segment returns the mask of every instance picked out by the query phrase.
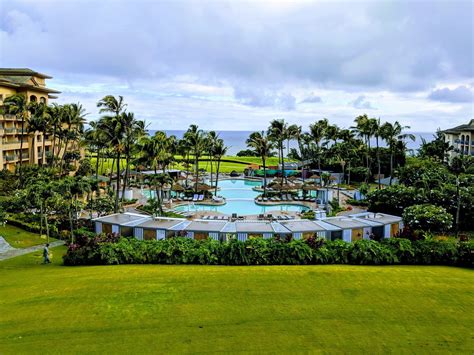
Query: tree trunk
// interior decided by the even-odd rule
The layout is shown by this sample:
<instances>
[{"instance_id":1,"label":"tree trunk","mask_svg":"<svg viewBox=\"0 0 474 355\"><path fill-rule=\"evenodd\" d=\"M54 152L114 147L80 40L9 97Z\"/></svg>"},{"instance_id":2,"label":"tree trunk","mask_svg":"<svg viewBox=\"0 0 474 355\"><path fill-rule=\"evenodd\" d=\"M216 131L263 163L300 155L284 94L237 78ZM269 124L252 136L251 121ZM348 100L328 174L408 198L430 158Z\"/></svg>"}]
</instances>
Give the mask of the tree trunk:
<instances>
[{"instance_id":1,"label":"tree trunk","mask_svg":"<svg viewBox=\"0 0 474 355\"><path fill-rule=\"evenodd\" d=\"M41 165L43 166L46 161L45 147L45 143L46 131L43 131L42 144L42 154Z\"/></svg>"},{"instance_id":2,"label":"tree trunk","mask_svg":"<svg viewBox=\"0 0 474 355\"><path fill-rule=\"evenodd\" d=\"M217 161L216 175L216 179L215 194L217 197L218 183L219 176L220 164L220 156Z\"/></svg>"},{"instance_id":3,"label":"tree trunk","mask_svg":"<svg viewBox=\"0 0 474 355\"><path fill-rule=\"evenodd\" d=\"M129 171L129 162L130 158L129 154L127 154L126 159L126 165L125 170L124 183L122 189L122 194L121 201L123 202L124 200L125 192L128 181Z\"/></svg>"},{"instance_id":4,"label":"tree trunk","mask_svg":"<svg viewBox=\"0 0 474 355\"><path fill-rule=\"evenodd\" d=\"M114 211L116 213L118 213L119 207L119 201L120 183L120 153L121 152L117 151L117 161L116 172L117 176L116 185L116 195Z\"/></svg>"},{"instance_id":5,"label":"tree trunk","mask_svg":"<svg viewBox=\"0 0 474 355\"><path fill-rule=\"evenodd\" d=\"M50 167L53 167L54 163L55 154L56 142L56 123L53 127L53 133L52 150L52 155L50 163Z\"/></svg>"},{"instance_id":6,"label":"tree trunk","mask_svg":"<svg viewBox=\"0 0 474 355\"><path fill-rule=\"evenodd\" d=\"M348 166L348 175L347 184L350 185L351 169L351 163L349 159Z\"/></svg>"},{"instance_id":7,"label":"tree trunk","mask_svg":"<svg viewBox=\"0 0 474 355\"><path fill-rule=\"evenodd\" d=\"M380 176L381 172L381 166L379 148L379 138L380 137L376 136L376 154L377 158L378 174L378 187L379 191L381 188L381 180Z\"/></svg>"},{"instance_id":8,"label":"tree trunk","mask_svg":"<svg viewBox=\"0 0 474 355\"><path fill-rule=\"evenodd\" d=\"M195 185L194 190L195 188L195 193L197 193L197 189L199 180L199 168L198 164L199 158L196 154L195 159L195 169L196 177Z\"/></svg>"},{"instance_id":9,"label":"tree trunk","mask_svg":"<svg viewBox=\"0 0 474 355\"><path fill-rule=\"evenodd\" d=\"M262 156L262 160L264 173L264 182L263 186L264 192L264 197L268 196L267 195L266 190L267 182L266 165L266 160L264 156Z\"/></svg>"},{"instance_id":10,"label":"tree trunk","mask_svg":"<svg viewBox=\"0 0 474 355\"><path fill-rule=\"evenodd\" d=\"M100 148L97 149L96 165L96 180L98 180L99 164L100 152Z\"/></svg>"},{"instance_id":11,"label":"tree trunk","mask_svg":"<svg viewBox=\"0 0 474 355\"><path fill-rule=\"evenodd\" d=\"M42 236L43 230L43 203L41 200L40 205L40 237Z\"/></svg>"},{"instance_id":12,"label":"tree trunk","mask_svg":"<svg viewBox=\"0 0 474 355\"><path fill-rule=\"evenodd\" d=\"M390 149L390 179L389 183L390 187L392 185L393 173L393 151L394 150Z\"/></svg>"},{"instance_id":13,"label":"tree trunk","mask_svg":"<svg viewBox=\"0 0 474 355\"><path fill-rule=\"evenodd\" d=\"M23 140L24 122L25 117L22 117L21 125L20 140L20 165L19 172L20 180L21 182L22 174L23 154Z\"/></svg>"}]
</instances>

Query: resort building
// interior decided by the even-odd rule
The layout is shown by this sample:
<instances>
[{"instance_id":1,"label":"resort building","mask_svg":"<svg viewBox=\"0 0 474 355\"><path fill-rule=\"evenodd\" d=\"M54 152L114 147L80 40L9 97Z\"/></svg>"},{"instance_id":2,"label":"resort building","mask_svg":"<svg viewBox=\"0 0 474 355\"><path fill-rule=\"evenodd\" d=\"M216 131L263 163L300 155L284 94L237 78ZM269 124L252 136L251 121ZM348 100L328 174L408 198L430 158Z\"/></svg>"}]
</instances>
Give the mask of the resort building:
<instances>
[{"instance_id":1,"label":"resort building","mask_svg":"<svg viewBox=\"0 0 474 355\"><path fill-rule=\"evenodd\" d=\"M94 219L96 233L114 233L129 237L134 237L140 240L157 240L179 236L200 240L208 238L224 241L234 238L243 241L252 238L272 238L276 237L283 238L290 236L295 239L305 239L315 236L331 240L342 240L349 242L376 237L377 239L390 238L396 235L403 226L402 219L397 216L379 213L365 212L347 216L323 218L315 220L299 219L288 221L236 220L206 220L200 219L190 220L181 218L153 217L141 214L129 213L114 214Z\"/></svg>"},{"instance_id":2,"label":"resort building","mask_svg":"<svg viewBox=\"0 0 474 355\"><path fill-rule=\"evenodd\" d=\"M474 156L474 119L471 119L469 123L461 125L442 131L445 136L445 141L451 145L456 149L449 152L451 158L459 154L472 155Z\"/></svg>"},{"instance_id":3,"label":"resort building","mask_svg":"<svg viewBox=\"0 0 474 355\"><path fill-rule=\"evenodd\" d=\"M52 151L53 142L47 134L44 138L42 133L38 132L29 132L27 122L23 122L23 131L21 130L22 124L22 118L14 115L4 114L0 115L0 169L7 169L14 172L16 166L20 161L20 147L22 146L22 155L23 164L40 164L46 162L47 153ZM48 104L50 99L55 99L59 91L51 89L46 86L46 79L50 79L53 77L28 69L0 68L0 105L3 105L3 101L8 97L15 94L24 94L28 102L39 102ZM44 141L45 152L42 151L43 147L43 139Z\"/></svg>"}]
</instances>

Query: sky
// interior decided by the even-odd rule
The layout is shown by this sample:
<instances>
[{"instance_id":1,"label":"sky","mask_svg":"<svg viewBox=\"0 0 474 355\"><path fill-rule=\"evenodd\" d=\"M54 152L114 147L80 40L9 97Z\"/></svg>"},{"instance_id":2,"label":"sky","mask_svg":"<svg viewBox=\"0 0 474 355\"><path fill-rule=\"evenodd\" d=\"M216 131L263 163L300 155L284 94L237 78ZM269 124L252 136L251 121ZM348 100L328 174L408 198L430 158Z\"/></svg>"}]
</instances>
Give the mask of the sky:
<instances>
[{"instance_id":1,"label":"sky","mask_svg":"<svg viewBox=\"0 0 474 355\"><path fill-rule=\"evenodd\" d=\"M80 102L86 109L89 120L99 118L96 102L108 94L124 96L128 110L147 122L150 129L181 130L193 123L207 130L260 130L266 128L271 120L279 117L307 128L310 123L325 117L342 127L352 126L355 117L363 114L410 126L412 131L429 132L465 123L474 117L474 1L303 1L195 1L106 0L30 1L0 0L0 67L25 67L54 76L47 85L61 91L57 103Z\"/></svg>"}]
</instances>

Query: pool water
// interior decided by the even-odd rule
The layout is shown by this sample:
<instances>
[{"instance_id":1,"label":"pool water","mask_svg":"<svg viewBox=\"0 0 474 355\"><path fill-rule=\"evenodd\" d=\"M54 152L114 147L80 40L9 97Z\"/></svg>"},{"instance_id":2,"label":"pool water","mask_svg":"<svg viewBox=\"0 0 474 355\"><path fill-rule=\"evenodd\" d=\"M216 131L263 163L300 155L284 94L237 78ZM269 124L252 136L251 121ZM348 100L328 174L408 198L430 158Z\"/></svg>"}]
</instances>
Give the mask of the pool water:
<instances>
[{"instance_id":1,"label":"pool water","mask_svg":"<svg viewBox=\"0 0 474 355\"><path fill-rule=\"evenodd\" d=\"M252 181L240 179L233 179L231 180L224 180L219 182L220 189L217 194L226 198L226 204L221 206L202 205L198 205L191 203L179 206L175 208L176 211L185 212L210 211L219 212L225 214L229 214L236 213L240 215L259 214L268 213L272 211L290 211L299 212L309 209L305 206L301 205L295 205L283 204L272 206L260 206L254 203L254 198L260 193L251 189L256 186L261 186L263 182L257 181Z\"/></svg>"}]
</instances>

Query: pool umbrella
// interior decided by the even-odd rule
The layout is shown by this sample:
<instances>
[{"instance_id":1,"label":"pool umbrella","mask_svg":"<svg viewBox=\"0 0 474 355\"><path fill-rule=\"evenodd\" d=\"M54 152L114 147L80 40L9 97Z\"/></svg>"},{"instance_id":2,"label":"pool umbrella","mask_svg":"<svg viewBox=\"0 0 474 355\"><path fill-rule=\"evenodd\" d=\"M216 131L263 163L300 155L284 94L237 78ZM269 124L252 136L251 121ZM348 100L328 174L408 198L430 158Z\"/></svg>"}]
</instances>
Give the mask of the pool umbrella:
<instances>
[{"instance_id":1,"label":"pool umbrella","mask_svg":"<svg viewBox=\"0 0 474 355\"><path fill-rule=\"evenodd\" d=\"M175 184L172 186L172 190L177 191L175 192L183 191L186 189L182 186L178 184Z\"/></svg>"}]
</instances>

